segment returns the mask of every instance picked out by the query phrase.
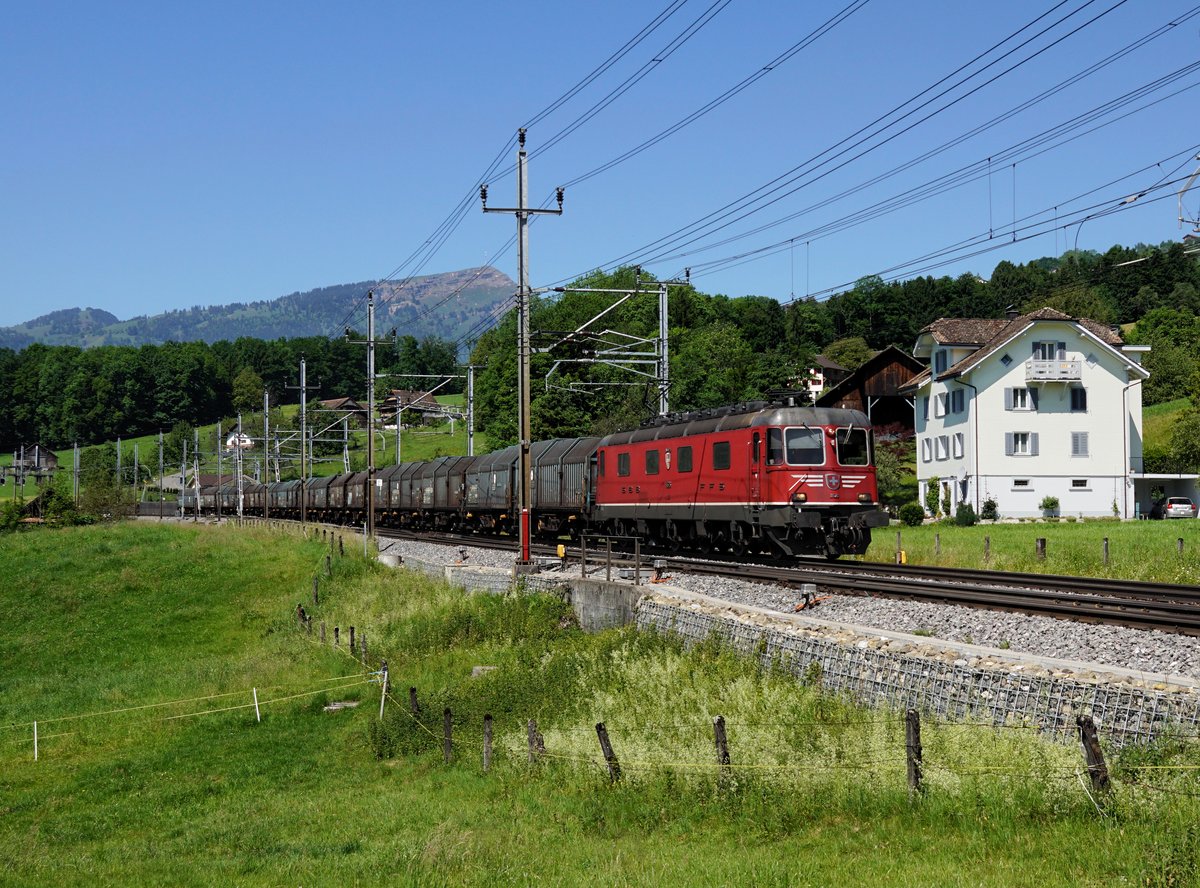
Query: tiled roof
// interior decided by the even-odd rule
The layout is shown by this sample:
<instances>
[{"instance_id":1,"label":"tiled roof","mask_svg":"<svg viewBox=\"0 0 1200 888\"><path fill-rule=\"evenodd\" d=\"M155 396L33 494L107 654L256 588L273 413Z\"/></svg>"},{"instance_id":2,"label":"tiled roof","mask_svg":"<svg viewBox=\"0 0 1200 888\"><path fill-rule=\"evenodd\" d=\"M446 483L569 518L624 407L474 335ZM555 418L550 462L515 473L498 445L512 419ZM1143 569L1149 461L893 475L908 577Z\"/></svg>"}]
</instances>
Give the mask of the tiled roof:
<instances>
[{"instance_id":1,"label":"tiled roof","mask_svg":"<svg viewBox=\"0 0 1200 888\"><path fill-rule=\"evenodd\" d=\"M947 369L941 377L957 376L996 350L1033 321L1063 321L1078 324L1107 344L1118 348L1123 341L1119 333L1108 326L1087 318L1074 318L1053 308L1044 307L1012 319L971 319L940 318L922 330L921 334L927 333L940 345L976 345L977 349ZM902 392L913 392L931 377L927 370L903 386Z\"/></svg>"}]
</instances>

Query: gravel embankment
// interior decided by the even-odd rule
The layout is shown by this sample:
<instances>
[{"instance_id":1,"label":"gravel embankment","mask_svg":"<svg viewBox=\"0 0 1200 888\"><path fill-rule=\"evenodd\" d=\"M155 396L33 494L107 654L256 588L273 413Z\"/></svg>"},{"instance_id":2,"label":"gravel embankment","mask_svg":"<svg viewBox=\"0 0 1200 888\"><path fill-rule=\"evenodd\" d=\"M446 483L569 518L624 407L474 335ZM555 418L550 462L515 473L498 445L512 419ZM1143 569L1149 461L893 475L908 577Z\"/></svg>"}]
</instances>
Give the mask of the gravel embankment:
<instances>
[{"instance_id":1,"label":"gravel embankment","mask_svg":"<svg viewBox=\"0 0 1200 888\"><path fill-rule=\"evenodd\" d=\"M804 615L812 618L916 634L922 636L1139 671L1200 678L1200 639L1155 631L1102 626L1048 618L929 603L836 595L823 600ZM793 590L732 579L674 574L668 584L719 599L790 613L794 612L799 599ZM460 557L457 547L405 541L390 543L387 550L425 560L453 563ZM510 568L514 557L510 551L468 548L466 564L488 567Z\"/></svg>"}]
</instances>

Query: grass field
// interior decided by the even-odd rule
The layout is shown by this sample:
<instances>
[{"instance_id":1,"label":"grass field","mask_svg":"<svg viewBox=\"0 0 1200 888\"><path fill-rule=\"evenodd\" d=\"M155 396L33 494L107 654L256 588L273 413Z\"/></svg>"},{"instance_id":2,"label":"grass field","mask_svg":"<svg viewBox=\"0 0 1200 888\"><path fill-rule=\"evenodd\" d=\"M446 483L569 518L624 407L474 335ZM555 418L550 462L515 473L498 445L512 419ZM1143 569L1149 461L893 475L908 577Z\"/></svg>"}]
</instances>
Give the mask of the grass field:
<instances>
[{"instance_id":1,"label":"grass field","mask_svg":"<svg viewBox=\"0 0 1200 888\"><path fill-rule=\"evenodd\" d=\"M387 656L399 701L410 684L419 688L425 710L417 722L394 701L378 722L379 693L352 660L297 631L293 616L327 550L318 542L262 531L142 523L22 534L0 539L0 601L7 627L0 635L0 857L5 885L528 885L839 885L861 880L882 885L1195 885L1200 840L1194 771L1162 767L1200 764L1193 747L1127 752L1112 762L1119 784L1102 817L1079 785L1077 749L1039 741L1031 732L926 723L923 731L929 788L913 802L905 789L902 720L896 715L854 709L709 644L685 652L670 641L625 630L586 635L574 628L563 603L540 596L467 596L412 574L388 571L354 556L337 560L313 619L367 631L373 656ZM606 721L627 777L612 788L597 763L593 722ZM735 770L725 781L712 768L711 716L727 717ZM551 758L536 768L525 764L525 719L538 718ZM496 764L486 776L478 763L483 713L496 716ZM439 733L443 706L455 712L455 762L442 764ZM359 708L324 712L327 700L361 700ZM40 761L32 761L32 720L40 720ZM263 705L259 724L250 698L256 686ZM472 679L475 664L498 668Z\"/></svg>"},{"instance_id":2,"label":"grass field","mask_svg":"<svg viewBox=\"0 0 1200 888\"><path fill-rule=\"evenodd\" d=\"M1200 519L1179 519L1156 521L1076 521L979 524L972 527L959 527L950 522L927 524L916 527L900 526L874 530L871 545L862 560L894 563L897 533L909 563L1024 572L1122 578L1158 582L1200 584ZM1046 538L1046 560L1036 558L1036 538ZM1109 565L1103 564L1103 539L1109 539ZM985 560L985 538L990 539L990 558ZM1178 554L1178 539L1184 539L1183 555Z\"/></svg>"}]
</instances>

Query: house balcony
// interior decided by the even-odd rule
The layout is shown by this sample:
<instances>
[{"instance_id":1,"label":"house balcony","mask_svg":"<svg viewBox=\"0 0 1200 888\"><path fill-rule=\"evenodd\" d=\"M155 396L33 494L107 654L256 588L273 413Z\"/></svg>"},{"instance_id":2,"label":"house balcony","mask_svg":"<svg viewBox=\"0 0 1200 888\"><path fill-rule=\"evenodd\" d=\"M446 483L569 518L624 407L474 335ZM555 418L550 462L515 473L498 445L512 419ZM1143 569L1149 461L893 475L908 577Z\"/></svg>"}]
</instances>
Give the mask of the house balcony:
<instances>
[{"instance_id":1,"label":"house balcony","mask_svg":"<svg viewBox=\"0 0 1200 888\"><path fill-rule=\"evenodd\" d=\"M1026 379L1028 383L1065 382L1082 381L1082 360L1042 360L1030 359L1025 362L1026 372Z\"/></svg>"}]
</instances>

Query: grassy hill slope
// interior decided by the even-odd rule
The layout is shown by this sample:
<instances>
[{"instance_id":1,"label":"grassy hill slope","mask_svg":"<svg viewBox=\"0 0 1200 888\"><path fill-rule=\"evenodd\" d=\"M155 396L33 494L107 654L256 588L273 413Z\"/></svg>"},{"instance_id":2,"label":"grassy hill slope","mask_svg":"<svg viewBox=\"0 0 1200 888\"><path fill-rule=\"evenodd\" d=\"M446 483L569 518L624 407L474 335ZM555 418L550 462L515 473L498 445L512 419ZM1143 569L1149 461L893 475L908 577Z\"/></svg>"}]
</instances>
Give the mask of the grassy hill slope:
<instances>
[{"instance_id":1,"label":"grassy hill slope","mask_svg":"<svg viewBox=\"0 0 1200 888\"><path fill-rule=\"evenodd\" d=\"M709 645L686 652L668 641L621 630L586 636L573 627L564 604L552 598L467 596L413 574L388 571L351 554L339 560L313 614L318 621L368 630L373 657L387 655L397 692L380 727L377 691L353 660L297 630L292 613L327 551L320 542L265 531L139 523L0 538L0 602L9 630L0 635L0 860L6 885L338 885L682 884L829 885L861 880L894 886L941 884L1028 885L1186 884L1196 876L1196 797L1185 790L1194 773L1115 771L1171 791L1152 792L1124 782L1102 819L1078 785L1078 750L1040 742L1030 733L927 723L924 735L929 789L919 802L910 802L904 784L903 723L898 715L858 711ZM627 779L611 787L597 761L594 721L607 721ZM735 770L722 781L712 765L711 716L728 718ZM525 763L525 718L538 717L551 756L538 768ZM496 764L486 776L478 763L483 713L496 716ZM439 737L443 706L455 712L454 763L442 764ZM424 710L416 720L401 705L407 685L419 687ZM33 719L40 720L40 761L32 761ZM330 700L359 700L361 707L325 712ZM258 688L264 718L256 721L250 689ZM473 679L480 663L498 669Z\"/></svg>"}]
</instances>

